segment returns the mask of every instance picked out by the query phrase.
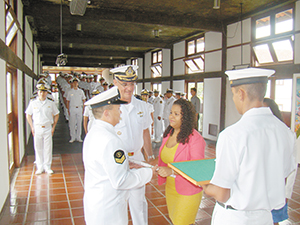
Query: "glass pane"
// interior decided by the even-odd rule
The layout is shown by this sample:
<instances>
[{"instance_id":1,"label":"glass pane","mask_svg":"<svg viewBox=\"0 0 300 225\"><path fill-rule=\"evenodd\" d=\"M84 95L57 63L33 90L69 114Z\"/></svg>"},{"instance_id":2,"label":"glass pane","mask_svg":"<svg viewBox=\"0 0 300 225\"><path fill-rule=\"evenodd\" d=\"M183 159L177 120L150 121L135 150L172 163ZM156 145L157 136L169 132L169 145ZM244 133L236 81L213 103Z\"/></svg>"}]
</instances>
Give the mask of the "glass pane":
<instances>
[{"instance_id":1,"label":"glass pane","mask_svg":"<svg viewBox=\"0 0 300 225\"><path fill-rule=\"evenodd\" d=\"M13 138L12 134L14 133L10 132L8 135L8 140L9 156L9 169L11 169L14 163L14 159L13 144Z\"/></svg>"},{"instance_id":2,"label":"glass pane","mask_svg":"<svg viewBox=\"0 0 300 225\"><path fill-rule=\"evenodd\" d=\"M272 43L274 49L277 57L278 61L282 61L293 60L293 51L291 43L289 40L282 40L284 41L280 41Z\"/></svg>"},{"instance_id":3,"label":"glass pane","mask_svg":"<svg viewBox=\"0 0 300 225\"><path fill-rule=\"evenodd\" d=\"M152 56L153 59L152 63L157 63L157 52L154 52Z\"/></svg>"},{"instance_id":4,"label":"glass pane","mask_svg":"<svg viewBox=\"0 0 300 225\"><path fill-rule=\"evenodd\" d=\"M204 69L204 63L203 59L199 57L199 58L194 59L195 62L202 72ZM203 56L204 58L204 55Z\"/></svg>"},{"instance_id":5,"label":"glass pane","mask_svg":"<svg viewBox=\"0 0 300 225\"><path fill-rule=\"evenodd\" d=\"M18 29L16 24L14 23L13 27L10 29L6 37L6 44L8 47L11 43L11 42L15 36L16 33Z\"/></svg>"},{"instance_id":6,"label":"glass pane","mask_svg":"<svg viewBox=\"0 0 300 225\"><path fill-rule=\"evenodd\" d=\"M156 68L160 75L162 74L162 69L161 65L157 65Z\"/></svg>"},{"instance_id":7,"label":"glass pane","mask_svg":"<svg viewBox=\"0 0 300 225\"><path fill-rule=\"evenodd\" d=\"M157 62L162 62L162 51L158 51L157 60Z\"/></svg>"},{"instance_id":8,"label":"glass pane","mask_svg":"<svg viewBox=\"0 0 300 225\"><path fill-rule=\"evenodd\" d=\"M152 76L155 77L161 77L161 73L160 73L158 69L157 71L157 66L151 66Z\"/></svg>"},{"instance_id":9,"label":"glass pane","mask_svg":"<svg viewBox=\"0 0 300 225\"><path fill-rule=\"evenodd\" d=\"M191 69L193 71L198 71L199 70L196 65L193 61L194 60L188 60L184 62L188 65L189 69Z\"/></svg>"},{"instance_id":10,"label":"glass pane","mask_svg":"<svg viewBox=\"0 0 300 225\"><path fill-rule=\"evenodd\" d=\"M270 36L271 32L270 21L270 16L256 20L256 36L257 40L259 38Z\"/></svg>"},{"instance_id":11,"label":"glass pane","mask_svg":"<svg viewBox=\"0 0 300 225\"><path fill-rule=\"evenodd\" d=\"M12 111L12 98L11 100L12 95L11 97L12 91L12 77L11 73L7 73L7 83L6 87L7 85L6 91L7 89L7 114L10 114Z\"/></svg>"},{"instance_id":12,"label":"glass pane","mask_svg":"<svg viewBox=\"0 0 300 225\"><path fill-rule=\"evenodd\" d=\"M292 93L292 79L279 79L281 80L276 80L275 89L275 102L278 104L280 111L291 112Z\"/></svg>"},{"instance_id":13,"label":"glass pane","mask_svg":"<svg viewBox=\"0 0 300 225\"><path fill-rule=\"evenodd\" d=\"M196 48L197 53L205 51L204 50L205 46L204 37L197 39L197 43L196 47L197 49Z\"/></svg>"},{"instance_id":14,"label":"glass pane","mask_svg":"<svg viewBox=\"0 0 300 225\"><path fill-rule=\"evenodd\" d=\"M293 10L291 9L284 11L276 14L275 19L275 33L277 34L293 30Z\"/></svg>"},{"instance_id":15,"label":"glass pane","mask_svg":"<svg viewBox=\"0 0 300 225\"><path fill-rule=\"evenodd\" d=\"M163 94L161 92L161 85L159 82L158 84L154 84L152 85L153 89L154 90L152 91L157 90L159 91L159 95Z\"/></svg>"},{"instance_id":16,"label":"glass pane","mask_svg":"<svg viewBox=\"0 0 300 225\"><path fill-rule=\"evenodd\" d=\"M191 41L189 41L188 44L188 55L196 53L195 52L195 41L193 40Z\"/></svg>"},{"instance_id":17,"label":"glass pane","mask_svg":"<svg viewBox=\"0 0 300 225\"><path fill-rule=\"evenodd\" d=\"M258 45L253 47L255 53L259 63L266 63L273 62L273 60L269 49L268 44L261 44L263 45Z\"/></svg>"},{"instance_id":18,"label":"glass pane","mask_svg":"<svg viewBox=\"0 0 300 225\"><path fill-rule=\"evenodd\" d=\"M6 17L6 30L7 32L10 26L13 21L13 18L10 12L9 11Z\"/></svg>"}]
</instances>

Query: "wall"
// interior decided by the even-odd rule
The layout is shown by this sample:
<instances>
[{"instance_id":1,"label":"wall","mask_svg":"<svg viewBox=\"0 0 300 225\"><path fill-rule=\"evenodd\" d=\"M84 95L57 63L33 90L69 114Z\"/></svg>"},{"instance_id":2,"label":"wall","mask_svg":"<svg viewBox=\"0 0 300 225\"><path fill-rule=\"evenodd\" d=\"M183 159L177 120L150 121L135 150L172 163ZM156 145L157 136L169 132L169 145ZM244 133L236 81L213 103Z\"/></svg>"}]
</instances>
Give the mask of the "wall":
<instances>
[{"instance_id":1,"label":"wall","mask_svg":"<svg viewBox=\"0 0 300 225\"><path fill-rule=\"evenodd\" d=\"M162 60L163 58L162 67L162 77L169 77L171 74L171 50L169 49L162 49Z\"/></svg>"},{"instance_id":2,"label":"wall","mask_svg":"<svg viewBox=\"0 0 300 225\"><path fill-rule=\"evenodd\" d=\"M241 46L236 47L232 47L232 46L241 44L241 22L237 22L227 26L227 61L226 70L230 70L234 67L232 66L241 64ZM241 115L237 111L235 107L234 103L232 99L232 92L228 80L227 78L226 87L226 100L225 106L226 104L225 113L225 127L226 127L236 122L240 119ZM246 43L243 46L243 64L249 64L251 59L250 45L249 43L251 40L251 19L250 18L243 20L243 43Z\"/></svg>"},{"instance_id":3,"label":"wall","mask_svg":"<svg viewBox=\"0 0 300 225\"><path fill-rule=\"evenodd\" d=\"M0 212L2 209L9 192L9 179L8 162L7 133L7 129L1 129L0 134L0 178L1 182L0 189ZM6 63L0 58L0 96L6 96ZM5 6L4 1L1 1L0 6L0 20L0 39L5 42L5 17L2 15L5 15ZM1 107L0 108L0 128L7 128L6 103L6 98L2 97L0 100Z\"/></svg>"},{"instance_id":4,"label":"wall","mask_svg":"<svg viewBox=\"0 0 300 225\"><path fill-rule=\"evenodd\" d=\"M218 130L217 135L218 135L220 127L220 116L221 94L221 78L206 78L208 79L204 79L204 88L203 86L204 91L203 110L203 129L202 136L207 139L215 141L217 140L217 136L210 135L209 133L209 129L208 129L210 124L215 125L216 125Z\"/></svg>"},{"instance_id":5,"label":"wall","mask_svg":"<svg viewBox=\"0 0 300 225\"><path fill-rule=\"evenodd\" d=\"M151 78L151 52L149 52L145 54L145 64L144 62L145 66L145 70L144 68L145 74L145 78Z\"/></svg>"}]
</instances>

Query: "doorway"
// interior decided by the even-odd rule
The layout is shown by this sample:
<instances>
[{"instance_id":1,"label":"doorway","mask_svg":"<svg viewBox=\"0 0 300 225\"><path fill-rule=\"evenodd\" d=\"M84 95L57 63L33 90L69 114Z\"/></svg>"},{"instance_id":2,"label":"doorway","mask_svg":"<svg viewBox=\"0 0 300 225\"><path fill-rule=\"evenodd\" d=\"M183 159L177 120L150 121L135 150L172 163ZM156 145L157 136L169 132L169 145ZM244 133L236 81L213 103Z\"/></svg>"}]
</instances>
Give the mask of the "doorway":
<instances>
[{"instance_id":1,"label":"doorway","mask_svg":"<svg viewBox=\"0 0 300 225\"><path fill-rule=\"evenodd\" d=\"M199 130L202 134L203 128L203 102L204 98L203 91L203 81L188 81L187 84L187 92L186 90L187 95L187 99L190 100L191 100L191 96L192 97L190 92L191 88L192 88L196 87L197 91L196 95L200 100L200 110L198 124L198 132Z\"/></svg>"},{"instance_id":2,"label":"doorway","mask_svg":"<svg viewBox=\"0 0 300 225\"><path fill-rule=\"evenodd\" d=\"M8 133L7 137L8 143L9 168L10 174L11 175L15 167L20 167L20 163L18 139L18 120L17 87L17 71L16 69L9 66L7 66L6 81L6 93L7 113Z\"/></svg>"}]
</instances>

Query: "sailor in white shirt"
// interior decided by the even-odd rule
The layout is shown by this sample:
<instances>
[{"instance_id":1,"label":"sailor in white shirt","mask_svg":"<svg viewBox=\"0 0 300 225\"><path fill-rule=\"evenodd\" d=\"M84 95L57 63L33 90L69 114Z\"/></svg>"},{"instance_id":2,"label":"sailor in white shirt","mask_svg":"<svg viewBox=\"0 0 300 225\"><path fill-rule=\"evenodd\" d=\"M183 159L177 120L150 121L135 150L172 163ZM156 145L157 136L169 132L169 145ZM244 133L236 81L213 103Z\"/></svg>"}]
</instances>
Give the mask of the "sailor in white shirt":
<instances>
[{"instance_id":1,"label":"sailor in white shirt","mask_svg":"<svg viewBox=\"0 0 300 225\"><path fill-rule=\"evenodd\" d=\"M154 95L155 97L153 102L154 112L154 116L153 114L154 120L154 142L160 142L162 137L163 131L163 126L162 119L163 113L164 103L163 99L159 96L159 92L158 90L154 90Z\"/></svg>"},{"instance_id":2,"label":"sailor in white shirt","mask_svg":"<svg viewBox=\"0 0 300 225\"><path fill-rule=\"evenodd\" d=\"M51 169L52 159L52 138L59 116L59 111L53 101L47 98L47 91L51 87L47 84L37 84L38 96L32 100L30 102L25 112L27 120L31 128L32 133L34 142L35 156L36 165L37 167L36 174L41 174L44 170L49 174L54 173Z\"/></svg>"},{"instance_id":3,"label":"sailor in white shirt","mask_svg":"<svg viewBox=\"0 0 300 225\"><path fill-rule=\"evenodd\" d=\"M151 116L151 121L152 119L151 126L149 128L150 134L152 138L153 136L153 115L154 109L153 105L148 102L149 98L149 91L147 89L143 89L141 92L141 97L143 101L145 101L148 107L148 110Z\"/></svg>"},{"instance_id":4,"label":"sailor in white shirt","mask_svg":"<svg viewBox=\"0 0 300 225\"><path fill-rule=\"evenodd\" d=\"M247 68L245 69L233 70L224 72L229 76L231 88L233 95L233 100L238 111L242 116L240 120L234 124L228 127L220 133L216 148L216 165L213 177L208 185L202 185L206 194L214 197L217 200L212 217L212 225L256 224L263 225L273 225L271 209L281 209L285 204L285 180L291 172L295 171L296 165L294 157L295 145L295 135L285 124L276 118L268 107L263 107L263 101L269 76L275 73L275 71L266 69L256 68Z\"/></svg>"},{"instance_id":5,"label":"sailor in white shirt","mask_svg":"<svg viewBox=\"0 0 300 225\"><path fill-rule=\"evenodd\" d=\"M147 161L155 158L153 154L149 128L151 124L151 117L145 102L135 98L133 94L136 84L135 82L138 78L136 71L138 67L134 66L128 65L112 69L111 71L114 75L114 85L117 86L121 96L121 100L129 102L128 104L121 106L122 115L120 123L115 126L116 133L121 139L125 149L128 151L128 157L137 160L144 160L144 156L141 151L143 147ZM131 216L134 225L143 225L148 223L148 212L147 201L145 197L145 186L130 190L129 200L129 204Z\"/></svg>"},{"instance_id":6,"label":"sailor in white shirt","mask_svg":"<svg viewBox=\"0 0 300 225\"><path fill-rule=\"evenodd\" d=\"M174 96L173 95L173 90L171 89L167 89L166 94L167 99L166 100L164 106L163 115L164 127L164 131L169 125L169 117L171 109L175 100L176 100Z\"/></svg>"},{"instance_id":7,"label":"sailor in white shirt","mask_svg":"<svg viewBox=\"0 0 300 225\"><path fill-rule=\"evenodd\" d=\"M86 98L83 91L82 90L78 88L78 85L79 79L75 78L74 77L72 81L73 83L73 88L69 91L68 91L66 99L67 101L67 107L70 117L69 122L70 134L71 138L69 142L72 143L76 141L82 142L81 136L82 124L82 117L84 110L84 103Z\"/></svg>"},{"instance_id":8,"label":"sailor in white shirt","mask_svg":"<svg viewBox=\"0 0 300 225\"><path fill-rule=\"evenodd\" d=\"M150 168L130 169L126 149L116 133L115 134L114 126L119 123L121 111L120 110L120 104L128 103L120 100L120 96L116 86L108 91L103 92L86 102L86 104L91 106L95 119L93 126L86 136L83 145L83 159L85 171L84 191L84 211L85 221L87 225L128 225L128 190L134 188L138 188L143 186L150 181L155 172L157 166Z\"/></svg>"},{"instance_id":9,"label":"sailor in white shirt","mask_svg":"<svg viewBox=\"0 0 300 225\"><path fill-rule=\"evenodd\" d=\"M95 119L93 114L92 111L91 107L88 105L86 105L84 110L83 117L83 124L86 135L91 128L94 120ZM92 98L100 93L100 91L96 89L91 93Z\"/></svg>"}]
</instances>

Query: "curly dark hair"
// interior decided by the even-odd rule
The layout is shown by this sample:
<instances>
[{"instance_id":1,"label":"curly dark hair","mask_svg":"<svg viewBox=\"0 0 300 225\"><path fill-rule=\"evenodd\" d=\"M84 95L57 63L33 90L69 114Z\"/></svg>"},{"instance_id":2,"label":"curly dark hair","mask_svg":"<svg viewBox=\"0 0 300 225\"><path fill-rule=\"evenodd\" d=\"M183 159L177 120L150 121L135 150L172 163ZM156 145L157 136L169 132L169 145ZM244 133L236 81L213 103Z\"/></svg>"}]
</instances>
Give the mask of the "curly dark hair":
<instances>
[{"instance_id":1,"label":"curly dark hair","mask_svg":"<svg viewBox=\"0 0 300 225\"><path fill-rule=\"evenodd\" d=\"M181 108L181 116L182 114L180 131L177 136L177 142L180 143L184 144L189 142L189 138L190 134L192 134L194 128L196 128L196 120L195 109L192 103L191 102L184 99L178 99L172 104L175 105L179 105ZM164 132L163 137L166 137L170 132L170 135L172 135L174 131L173 127L169 125Z\"/></svg>"}]
</instances>

